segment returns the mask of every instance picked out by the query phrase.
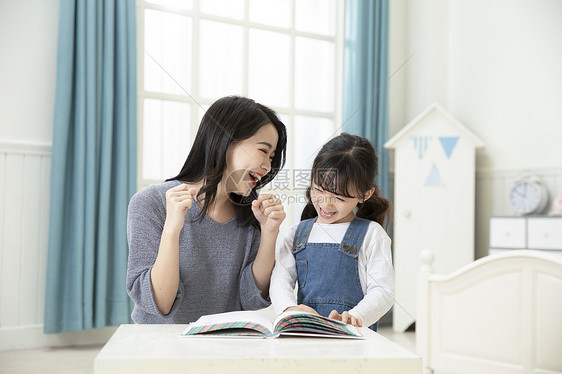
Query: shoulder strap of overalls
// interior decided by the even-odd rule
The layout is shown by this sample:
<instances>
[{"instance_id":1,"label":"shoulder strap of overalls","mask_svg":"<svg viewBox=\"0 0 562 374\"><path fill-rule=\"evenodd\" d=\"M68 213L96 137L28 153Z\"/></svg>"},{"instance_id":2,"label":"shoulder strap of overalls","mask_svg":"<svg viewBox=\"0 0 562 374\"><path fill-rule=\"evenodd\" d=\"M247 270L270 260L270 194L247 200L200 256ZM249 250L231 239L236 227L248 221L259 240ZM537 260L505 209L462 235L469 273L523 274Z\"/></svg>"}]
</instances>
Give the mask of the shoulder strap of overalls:
<instances>
[{"instance_id":1,"label":"shoulder strap of overalls","mask_svg":"<svg viewBox=\"0 0 562 374\"><path fill-rule=\"evenodd\" d=\"M304 245L308 240L309 235L317 218L318 217L314 217L300 222L296 230L293 243L293 251L294 251Z\"/></svg>"},{"instance_id":2,"label":"shoulder strap of overalls","mask_svg":"<svg viewBox=\"0 0 562 374\"><path fill-rule=\"evenodd\" d=\"M343 250L349 251L353 254L358 253L365 237L369 225L371 221L363 218L355 217L350 224L347 230L341 243Z\"/></svg>"}]
</instances>

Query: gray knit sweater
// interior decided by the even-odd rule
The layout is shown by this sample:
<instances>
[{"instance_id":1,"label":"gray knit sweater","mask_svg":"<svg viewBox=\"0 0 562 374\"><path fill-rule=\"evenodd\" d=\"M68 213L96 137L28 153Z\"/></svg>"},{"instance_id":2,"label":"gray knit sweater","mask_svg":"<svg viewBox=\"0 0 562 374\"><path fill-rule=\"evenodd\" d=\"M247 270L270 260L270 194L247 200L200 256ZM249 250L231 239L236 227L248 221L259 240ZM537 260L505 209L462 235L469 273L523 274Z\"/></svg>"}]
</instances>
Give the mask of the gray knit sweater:
<instances>
[{"instance_id":1,"label":"gray knit sweater","mask_svg":"<svg viewBox=\"0 0 562 374\"><path fill-rule=\"evenodd\" d=\"M168 316L161 314L155 303L150 280L150 273L157 256L166 213L165 191L178 185L178 180L164 183L150 186L136 193L130 201L128 213L127 230L129 249L127 276L127 292L135 304L132 314L133 320L138 323L188 323L194 321L203 315L229 311L258 309L267 307L271 304L262 298L253 278L251 267L256 256L260 240L260 232L253 227L241 228L236 217L221 225L207 216L200 222L194 222L201 209L194 203L187 213L184 227L180 233L179 246L180 280L176 299Z\"/></svg>"}]
</instances>

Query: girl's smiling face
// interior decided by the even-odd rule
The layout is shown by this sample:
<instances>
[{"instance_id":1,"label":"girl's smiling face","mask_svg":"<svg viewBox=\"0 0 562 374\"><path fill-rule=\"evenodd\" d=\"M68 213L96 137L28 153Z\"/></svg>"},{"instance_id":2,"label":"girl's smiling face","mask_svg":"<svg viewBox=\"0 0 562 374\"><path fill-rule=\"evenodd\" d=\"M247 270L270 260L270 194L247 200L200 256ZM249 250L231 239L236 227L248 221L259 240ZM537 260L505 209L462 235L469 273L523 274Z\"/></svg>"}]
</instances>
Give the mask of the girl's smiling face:
<instances>
[{"instance_id":1,"label":"girl's smiling face","mask_svg":"<svg viewBox=\"0 0 562 374\"><path fill-rule=\"evenodd\" d=\"M325 223L329 224L351 222L355 216L353 209L364 200L354 197L348 197L336 194L325 190L314 183L312 183L310 191L311 200L318 215L317 223Z\"/></svg>"},{"instance_id":2,"label":"girl's smiling face","mask_svg":"<svg viewBox=\"0 0 562 374\"><path fill-rule=\"evenodd\" d=\"M261 178L267 174L271 169L271 163L275 153L278 140L278 134L274 125L271 123L259 127L261 128L251 137L232 144L227 151L226 160L227 166L223 176L223 180L225 187L227 193L235 193L244 196L248 196Z\"/></svg>"}]
</instances>

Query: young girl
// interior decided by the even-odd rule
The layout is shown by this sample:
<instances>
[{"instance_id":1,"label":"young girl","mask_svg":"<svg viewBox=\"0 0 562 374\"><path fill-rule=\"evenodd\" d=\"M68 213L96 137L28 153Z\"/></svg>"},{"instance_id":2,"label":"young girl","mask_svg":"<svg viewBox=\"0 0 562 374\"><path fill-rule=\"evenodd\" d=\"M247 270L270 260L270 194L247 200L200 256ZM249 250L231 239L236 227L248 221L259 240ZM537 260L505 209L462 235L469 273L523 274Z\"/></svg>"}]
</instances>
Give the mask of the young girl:
<instances>
[{"instance_id":1,"label":"young girl","mask_svg":"<svg viewBox=\"0 0 562 374\"><path fill-rule=\"evenodd\" d=\"M270 305L268 298L269 281L274 264L275 244L285 214L281 202L270 195L257 195L256 191L273 179L285 162L286 130L274 111L247 98L239 97L225 97L214 103L203 117L193 145L183 167L177 176L161 184L152 185L138 192L130 201L127 226L129 249L127 280L127 290L134 303L133 320L138 323L186 323L194 321L203 315L229 311L264 308Z\"/></svg>"},{"instance_id":2,"label":"young girl","mask_svg":"<svg viewBox=\"0 0 562 374\"><path fill-rule=\"evenodd\" d=\"M393 303L394 282L390 247L391 241L382 226L389 215L390 202L381 195L375 180L378 173L378 161L374 148L367 139L344 133L324 145L314 161L311 176L311 184L306 193L308 203L302 212L301 222L291 227L278 254L271 281L270 294L274 309L277 314L287 310L299 310L313 312L359 326L368 326L376 331L376 322L389 310ZM295 301L294 286L298 279L298 290Z\"/></svg>"}]
</instances>

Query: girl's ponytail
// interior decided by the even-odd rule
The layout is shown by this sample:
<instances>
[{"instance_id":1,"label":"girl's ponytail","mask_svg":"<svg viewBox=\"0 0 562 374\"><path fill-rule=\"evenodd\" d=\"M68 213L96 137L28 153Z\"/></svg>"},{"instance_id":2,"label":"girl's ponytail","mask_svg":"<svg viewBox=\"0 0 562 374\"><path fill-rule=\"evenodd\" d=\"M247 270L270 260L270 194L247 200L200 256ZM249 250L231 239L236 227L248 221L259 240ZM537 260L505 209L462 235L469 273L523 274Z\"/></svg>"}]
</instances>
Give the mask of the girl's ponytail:
<instances>
[{"instance_id":1,"label":"girl's ponytail","mask_svg":"<svg viewBox=\"0 0 562 374\"><path fill-rule=\"evenodd\" d=\"M367 200L362 203L358 204L358 208L356 214L357 217L368 219L379 223L382 227L387 228L390 219L391 207L391 203L387 198L383 197L378 187L379 186L375 186L375 190L371 197Z\"/></svg>"},{"instance_id":2,"label":"girl's ponytail","mask_svg":"<svg viewBox=\"0 0 562 374\"><path fill-rule=\"evenodd\" d=\"M303 210L301 214L301 221L304 220L316 217L318 214L311 201L310 191L310 187L309 186L306 192L307 203Z\"/></svg>"},{"instance_id":3,"label":"girl's ponytail","mask_svg":"<svg viewBox=\"0 0 562 374\"><path fill-rule=\"evenodd\" d=\"M318 215L312 203L308 203L303 210L302 214L301 215L301 221L304 220L316 217Z\"/></svg>"}]
</instances>

